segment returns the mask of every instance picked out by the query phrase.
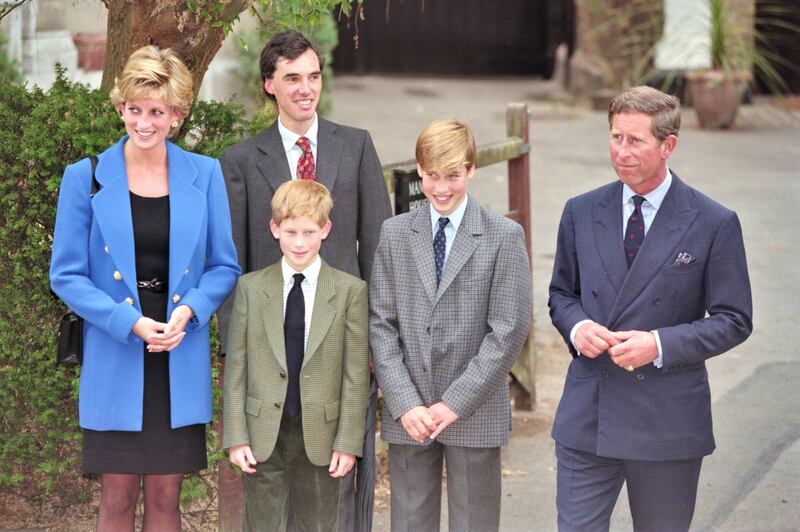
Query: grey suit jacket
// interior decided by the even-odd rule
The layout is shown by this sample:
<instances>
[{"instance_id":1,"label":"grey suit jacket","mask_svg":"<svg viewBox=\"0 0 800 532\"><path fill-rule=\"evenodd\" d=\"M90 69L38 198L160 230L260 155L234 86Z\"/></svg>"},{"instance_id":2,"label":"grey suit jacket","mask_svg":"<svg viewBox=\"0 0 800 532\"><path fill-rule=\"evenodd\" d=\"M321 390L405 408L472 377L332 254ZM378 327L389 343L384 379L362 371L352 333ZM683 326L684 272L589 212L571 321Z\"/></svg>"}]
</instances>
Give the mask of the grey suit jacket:
<instances>
[{"instance_id":1,"label":"grey suit jacket","mask_svg":"<svg viewBox=\"0 0 800 532\"><path fill-rule=\"evenodd\" d=\"M320 256L333 267L368 280L382 222L391 215L391 207L379 160L368 132L336 124L319 117L318 144L316 166L317 181L326 186L332 194L334 205L331 214L332 230L320 249ZM274 191L283 183L292 178L276 121L273 125L254 137L232 146L223 153L220 160L227 188L234 242L243 273L259 270L278 261L281 257L279 245L270 232L271 202ZM233 298L229 297L218 313L222 338L225 347Z\"/></svg>"},{"instance_id":2,"label":"grey suit jacket","mask_svg":"<svg viewBox=\"0 0 800 532\"><path fill-rule=\"evenodd\" d=\"M551 318L574 356L567 374L565 386L554 423L553 437L563 445L602 456L639 460L680 460L698 458L714 450L708 378L704 360L728 350L745 340L752 330L752 301L741 229L737 215L681 181L673 171L673 182L629 271L622 245L622 183L618 181L567 201L561 221L549 300ZM615 365L605 353L596 358L578 357L569 339L571 328L582 319L590 319L613 330L658 330L665 364L661 370L650 363L630 373Z\"/></svg>"},{"instance_id":3,"label":"grey suit jacket","mask_svg":"<svg viewBox=\"0 0 800 532\"><path fill-rule=\"evenodd\" d=\"M429 406L442 400L459 415L459 419L441 433L438 439L442 444L469 447L494 447L507 444L511 421L508 388L508 373L518 356L527 337L531 321L531 276L522 227L515 222L486 210L469 197L465 213L444 267L441 283L437 289L430 212L427 206L388 220L383 224L370 285L370 346L384 400L381 436L388 443L416 444L399 422L400 416L415 406Z\"/></svg>"},{"instance_id":4,"label":"grey suit jacket","mask_svg":"<svg viewBox=\"0 0 800 532\"><path fill-rule=\"evenodd\" d=\"M361 455L369 388L369 366L367 346L367 305L366 282L332 268L323 262L320 272L307 344L300 374L300 386L305 448L311 462L320 466L329 464L333 450ZM245 444L250 445L258 462L264 461L272 454L277 440L288 384L283 322L283 290L281 264L277 263L265 269L242 276L236 288L224 382L224 448Z\"/></svg>"}]
</instances>

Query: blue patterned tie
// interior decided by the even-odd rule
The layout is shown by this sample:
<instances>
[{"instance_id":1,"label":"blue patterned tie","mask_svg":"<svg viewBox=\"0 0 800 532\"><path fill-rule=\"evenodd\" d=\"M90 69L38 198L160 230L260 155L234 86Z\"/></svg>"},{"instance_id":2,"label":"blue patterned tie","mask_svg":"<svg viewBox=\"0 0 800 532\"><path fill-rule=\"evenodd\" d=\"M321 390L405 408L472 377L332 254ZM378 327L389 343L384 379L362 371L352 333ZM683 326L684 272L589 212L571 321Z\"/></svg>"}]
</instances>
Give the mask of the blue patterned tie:
<instances>
[{"instance_id":1,"label":"blue patterned tie","mask_svg":"<svg viewBox=\"0 0 800 532\"><path fill-rule=\"evenodd\" d=\"M634 210L628 220L626 227L626 231L624 241L624 246L628 267L630 268L635 258L637 253L643 242L645 236L644 225L644 221L641 209L642 204L645 200L643 196L633 195L634 206Z\"/></svg>"},{"instance_id":2,"label":"blue patterned tie","mask_svg":"<svg viewBox=\"0 0 800 532\"><path fill-rule=\"evenodd\" d=\"M446 245L445 228L448 224L450 220L446 217L440 217L438 221L438 229L433 241L433 245L435 258L435 262L437 281L437 288L439 284L442 276L445 259Z\"/></svg>"}]
</instances>

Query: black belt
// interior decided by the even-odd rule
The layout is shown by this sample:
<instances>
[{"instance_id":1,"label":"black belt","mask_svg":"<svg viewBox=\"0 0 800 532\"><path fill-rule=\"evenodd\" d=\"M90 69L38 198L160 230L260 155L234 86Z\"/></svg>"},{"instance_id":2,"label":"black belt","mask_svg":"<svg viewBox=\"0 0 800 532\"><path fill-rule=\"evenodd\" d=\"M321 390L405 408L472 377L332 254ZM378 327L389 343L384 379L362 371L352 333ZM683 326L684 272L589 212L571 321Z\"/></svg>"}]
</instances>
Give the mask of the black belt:
<instances>
[{"instance_id":1,"label":"black belt","mask_svg":"<svg viewBox=\"0 0 800 532\"><path fill-rule=\"evenodd\" d=\"M148 290L154 293L164 293L167 289L167 282L162 280L156 279L141 281L137 281L136 285L138 289Z\"/></svg>"}]
</instances>

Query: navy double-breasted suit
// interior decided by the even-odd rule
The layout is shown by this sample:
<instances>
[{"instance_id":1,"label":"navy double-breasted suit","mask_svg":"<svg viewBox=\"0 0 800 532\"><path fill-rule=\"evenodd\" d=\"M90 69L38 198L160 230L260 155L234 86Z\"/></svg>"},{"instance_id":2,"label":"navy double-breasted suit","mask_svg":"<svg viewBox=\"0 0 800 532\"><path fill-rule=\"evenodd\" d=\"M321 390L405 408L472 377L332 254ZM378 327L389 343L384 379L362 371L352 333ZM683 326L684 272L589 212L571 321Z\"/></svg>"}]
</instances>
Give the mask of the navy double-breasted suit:
<instances>
[{"instance_id":1,"label":"navy double-breasted suit","mask_svg":"<svg viewBox=\"0 0 800 532\"><path fill-rule=\"evenodd\" d=\"M84 320L84 357L80 380L79 403L80 426L89 429L139 431L142 425L144 354L142 340L132 333L132 327L142 315L138 297L132 220L127 177L123 151L127 136L99 156L95 177L102 188L91 198L91 166L88 158L66 167L60 190L49 278L54 292ZM185 329L186 335L179 345L169 353L171 424L173 428L210 421L212 415L210 362L208 321L232 289L240 272L232 238L226 191L218 161L211 158L187 152L167 141L170 216L169 245L168 317L176 306L186 304L196 313Z\"/></svg>"},{"instance_id":2,"label":"navy double-breasted suit","mask_svg":"<svg viewBox=\"0 0 800 532\"><path fill-rule=\"evenodd\" d=\"M634 460L686 460L710 454L714 450L709 389L705 360L726 351L745 340L752 330L752 301L741 229L737 215L685 184L673 172L673 181L629 271L622 245L622 183L618 181L569 200L561 220L549 302L551 318L573 355L552 433L555 440L566 447L606 457ZM594 359L577 355L569 337L574 324L587 318L614 331L633 330L658 331L663 353L663 368L648 364L630 373L614 364L606 352Z\"/></svg>"}]
</instances>

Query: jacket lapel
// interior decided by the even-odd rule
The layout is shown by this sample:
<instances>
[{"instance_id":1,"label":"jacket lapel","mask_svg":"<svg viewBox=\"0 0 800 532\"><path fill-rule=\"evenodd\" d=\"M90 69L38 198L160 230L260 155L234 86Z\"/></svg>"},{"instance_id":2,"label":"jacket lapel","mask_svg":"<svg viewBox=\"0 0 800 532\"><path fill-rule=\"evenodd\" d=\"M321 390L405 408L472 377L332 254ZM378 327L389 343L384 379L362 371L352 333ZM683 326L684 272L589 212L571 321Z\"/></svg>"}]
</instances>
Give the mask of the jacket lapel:
<instances>
[{"instance_id":1,"label":"jacket lapel","mask_svg":"<svg viewBox=\"0 0 800 532\"><path fill-rule=\"evenodd\" d=\"M596 247L604 270L618 294L628 273L628 269L623 246L622 225L622 183L617 181L616 186L611 187L607 194L594 203L592 216Z\"/></svg>"},{"instance_id":2,"label":"jacket lapel","mask_svg":"<svg viewBox=\"0 0 800 532\"><path fill-rule=\"evenodd\" d=\"M263 323L271 349L278 363L284 371L288 371L286 359L284 332L283 299L283 280L281 272L280 261L265 270L262 276L263 288L265 297L262 301L262 313Z\"/></svg>"},{"instance_id":3,"label":"jacket lapel","mask_svg":"<svg viewBox=\"0 0 800 532\"><path fill-rule=\"evenodd\" d=\"M92 208L94 217L107 246L116 270L120 272L123 281L135 299L139 309L136 279L134 237L129 193L123 148L128 136L124 136L119 142L104 152L99 158L95 173L96 178L101 187L92 200Z\"/></svg>"},{"instance_id":4,"label":"jacket lapel","mask_svg":"<svg viewBox=\"0 0 800 532\"><path fill-rule=\"evenodd\" d=\"M430 211L430 207L426 205L411 212L413 218L410 225L412 233L409 244L422 284L431 302L435 303L437 291L435 263L433 249L433 241Z\"/></svg>"},{"instance_id":5,"label":"jacket lapel","mask_svg":"<svg viewBox=\"0 0 800 532\"><path fill-rule=\"evenodd\" d=\"M257 145L264 155L257 164L258 170L269 184L273 191L279 187L284 182L291 180L291 173L283 145L278 128L277 118L274 123L257 137Z\"/></svg>"},{"instance_id":6,"label":"jacket lapel","mask_svg":"<svg viewBox=\"0 0 800 532\"><path fill-rule=\"evenodd\" d=\"M193 185L198 175L195 166L182 150L170 142L167 142L170 215L169 294L177 293L177 286L184 277L184 273L189 264L200 237L201 228L207 223L207 200L204 194Z\"/></svg>"},{"instance_id":7,"label":"jacket lapel","mask_svg":"<svg viewBox=\"0 0 800 532\"><path fill-rule=\"evenodd\" d=\"M320 347L327 334L329 329L335 318L336 312L330 302L335 295L335 285L332 270L323 260L318 279L311 324L303 361L302 366L305 367L309 360L313 357Z\"/></svg>"},{"instance_id":8,"label":"jacket lapel","mask_svg":"<svg viewBox=\"0 0 800 532\"><path fill-rule=\"evenodd\" d=\"M467 197L467 203L464 215L446 260L436 297L437 301L450 285L477 248L479 243L479 238L483 232L483 227L478 206L471 198ZM431 247L431 256L433 255Z\"/></svg>"},{"instance_id":9,"label":"jacket lapel","mask_svg":"<svg viewBox=\"0 0 800 532\"><path fill-rule=\"evenodd\" d=\"M689 199L685 196L686 188L673 172L673 182L649 229L644 241L624 282L609 316L609 327L613 327L623 310L629 307L659 272L675 252L675 248L688 230L698 214L698 210L690 207Z\"/></svg>"},{"instance_id":10,"label":"jacket lapel","mask_svg":"<svg viewBox=\"0 0 800 532\"><path fill-rule=\"evenodd\" d=\"M339 136L334 134L338 126L319 117L318 122L317 157L315 162L316 166L316 180L331 191L333 190L338 174L338 163L344 150L344 146L343 142Z\"/></svg>"}]
</instances>

